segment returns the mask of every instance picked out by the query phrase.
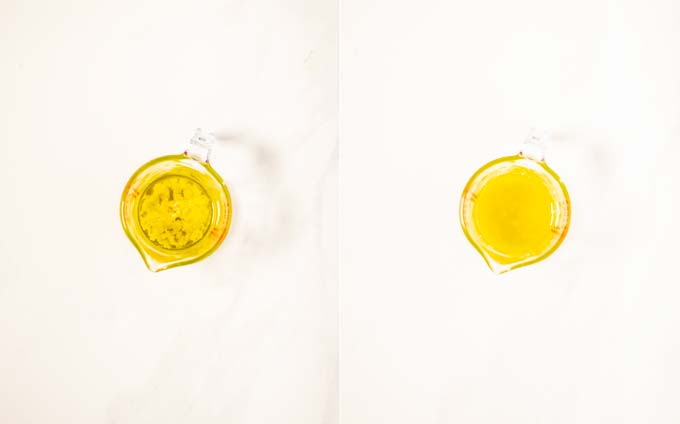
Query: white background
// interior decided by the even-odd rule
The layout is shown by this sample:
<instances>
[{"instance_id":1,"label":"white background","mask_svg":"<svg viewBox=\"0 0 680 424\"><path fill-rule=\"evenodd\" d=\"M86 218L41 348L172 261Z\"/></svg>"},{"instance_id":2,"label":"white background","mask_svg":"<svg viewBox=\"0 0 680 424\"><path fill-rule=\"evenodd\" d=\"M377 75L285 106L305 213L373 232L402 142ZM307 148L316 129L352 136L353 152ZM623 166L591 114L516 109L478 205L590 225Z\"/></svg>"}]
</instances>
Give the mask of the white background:
<instances>
[{"instance_id":1,"label":"white background","mask_svg":"<svg viewBox=\"0 0 680 424\"><path fill-rule=\"evenodd\" d=\"M104 1L0 0L0 219L3 229L0 238L0 422L4 424L260 423L333 424L337 416L337 5L334 0ZM201 263L156 274L149 272L119 225L118 202L127 180L139 165L159 155L180 153L198 125L216 132L220 139L211 161L232 191L234 211L231 233L217 252Z\"/></svg>"},{"instance_id":2,"label":"white background","mask_svg":"<svg viewBox=\"0 0 680 424\"><path fill-rule=\"evenodd\" d=\"M680 2L668 0L640 1L555 1L529 0L433 1L343 0L341 27L341 407L343 423L579 424L680 423L680 279L677 274L680 203ZM459 196L468 178L481 165L501 155L514 154L531 125L546 129L553 139L547 162L558 172L570 191L573 206L572 227L562 247L544 262L499 276L492 274L460 230L457 214Z\"/></svg>"},{"instance_id":3,"label":"white background","mask_svg":"<svg viewBox=\"0 0 680 424\"><path fill-rule=\"evenodd\" d=\"M0 246L0 421L10 423L335 423L337 415L336 229L339 223L341 240L341 415L344 423L636 423L666 424L680 422L680 316L675 251L678 241L680 129L680 6L671 1L429 1L343 0L340 68L337 62L337 11L334 2L313 0L179 1L0 1L0 220L4 225ZM196 125L216 131L220 139L213 162L235 197L231 235L214 255L197 265L150 274L119 227L117 202L128 176L147 159L180 151ZM573 204L572 228L563 246L547 261L500 276L492 275L458 229L457 200L468 177L487 160L515 152L530 126L542 127L553 137L547 159L569 188ZM341 71L341 204L336 203L337 69Z\"/></svg>"}]
</instances>

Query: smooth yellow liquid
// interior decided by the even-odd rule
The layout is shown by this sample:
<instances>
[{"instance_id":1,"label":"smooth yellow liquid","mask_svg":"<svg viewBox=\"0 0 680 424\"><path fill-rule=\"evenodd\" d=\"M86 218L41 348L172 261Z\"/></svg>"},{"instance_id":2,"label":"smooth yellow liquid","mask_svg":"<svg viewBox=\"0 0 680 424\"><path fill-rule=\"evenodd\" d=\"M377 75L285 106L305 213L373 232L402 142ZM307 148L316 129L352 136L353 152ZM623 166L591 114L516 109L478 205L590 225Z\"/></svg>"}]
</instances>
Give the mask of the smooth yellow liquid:
<instances>
[{"instance_id":1,"label":"smooth yellow liquid","mask_svg":"<svg viewBox=\"0 0 680 424\"><path fill-rule=\"evenodd\" d=\"M213 211L211 199L204 188L196 181L189 177L181 175L167 175L153 181L142 194L139 200L138 218L141 229L147 238L155 245L168 250L183 249L190 247L202 239L208 231L211 225Z\"/></svg>"},{"instance_id":2,"label":"smooth yellow liquid","mask_svg":"<svg viewBox=\"0 0 680 424\"><path fill-rule=\"evenodd\" d=\"M532 169L521 167L511 167L507 171L490 177L473 196L474 200L474 207L472 215L475 230L496 261L505 264L512 263L543 254L550 248L556 237L560 236L561 230L555 227L555 212L560 208L554 193L544 175Z\"/></svg>"}]
</instances>

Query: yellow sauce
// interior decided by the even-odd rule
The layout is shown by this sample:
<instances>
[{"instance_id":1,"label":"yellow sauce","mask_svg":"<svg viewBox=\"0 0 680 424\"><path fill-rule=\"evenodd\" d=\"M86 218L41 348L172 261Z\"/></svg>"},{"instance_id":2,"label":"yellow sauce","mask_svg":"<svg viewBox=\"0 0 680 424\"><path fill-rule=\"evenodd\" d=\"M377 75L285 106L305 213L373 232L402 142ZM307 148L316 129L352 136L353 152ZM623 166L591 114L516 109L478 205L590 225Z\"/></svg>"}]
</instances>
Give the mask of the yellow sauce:
<instances>
[{"instance_id":1,"label":"yellow sauce","mask_svg":"<svg viewBox=\"0 0 680 424\"><path fill-rule=\"evenodd\" d=\"M543 162L534 161L517 156L500 159L484 166L470 181L464 192L461 207L461 222L468 238L483 255L493 270L501 272L545 258L555 250L566 234L569 221L569 202L566 190L557 177Z\"/></svg>"},{"instance_id":2,"label":"yellow sauce","mask_svg":"<svg viewBox=\"0 0 680 424\"><path fill-rule=\"evenodd\" d=\"M540 254L549 246L555 234L552 225L553 219L554 199L543 177L532 170L524 168L513 168L507 172L491 179L478 191L473 217L476 230L485 243L495 252L498 260L503 263L514 262L525 257Z\"/></svg>"}]
</instances>

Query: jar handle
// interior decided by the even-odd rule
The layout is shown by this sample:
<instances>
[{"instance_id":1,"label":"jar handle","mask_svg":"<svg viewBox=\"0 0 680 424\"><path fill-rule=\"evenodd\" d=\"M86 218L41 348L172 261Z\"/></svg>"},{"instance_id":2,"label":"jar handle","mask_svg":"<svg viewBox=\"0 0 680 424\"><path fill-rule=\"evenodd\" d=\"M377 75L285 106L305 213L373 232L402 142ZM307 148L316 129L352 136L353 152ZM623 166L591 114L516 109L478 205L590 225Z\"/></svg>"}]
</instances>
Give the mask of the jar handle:
<instances>
[{"instance_id":1,"label":"jar handle","mask_svg":"<svg viewBox=\"0 0 680 424\"><path fill-rule=\"evenodd\" d=\"M205 131L199 128L195 132L193 136L189 141L184 152L184 154L198 161L209 163L211 153L216 141L216 137L211 133Z\"/></svg>"},{"instance_id":2,"label":"jar handle","mask_svg":"<svg viewBox=\"0 0 680 424\"><path fill-rule=\"evenodd\" d=\"M529 134L522 144L520 150L519 155L537 161L541 162L545 160L546 142L546 134L544 131L540 131L535 128L531 128Z\"/></svg>"}]
</instances>

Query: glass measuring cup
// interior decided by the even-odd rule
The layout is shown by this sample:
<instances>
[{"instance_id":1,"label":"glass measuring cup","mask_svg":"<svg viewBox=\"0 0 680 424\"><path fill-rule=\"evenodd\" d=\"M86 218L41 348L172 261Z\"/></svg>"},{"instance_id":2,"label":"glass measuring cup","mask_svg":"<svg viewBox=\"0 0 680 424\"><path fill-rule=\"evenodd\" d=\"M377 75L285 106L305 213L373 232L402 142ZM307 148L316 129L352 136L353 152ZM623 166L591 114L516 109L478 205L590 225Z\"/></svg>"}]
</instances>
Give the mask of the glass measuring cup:
<instances>
[{"instance_id":1,"label":"glass measuring cup","mask_svg":"<svg viewBox=\"0 0 680 424\"><path fill-rule=\"evenodd\" d=\"M228 188L209 162L211 152L215 142L214 136L199 129L190 140L183 154L163 156L152 160L143 165L132 175L122 193L120 205L120 219L125 233L141 255L148 269L154 272L199 261L213 253L227 236L231 222L232 206Z\"/></svg>"},{"instance_id":2,"label":"glass measuring cup","mask_svg":"<svg viewBox=\"0 0 680 424\"><path fill-rule=\"evenodd\" d=\"M473 174L462 193L459 210L460 222L464 233L473 246L477 249L493 272L502 273L543 260L552 254L566 237L570 222L571 208L568 192L558 175L546 164L544 159L545 145L541 138L533 134L525 141L518 155L501 157L486 164Z\"/></svg>"}]
</instances>

